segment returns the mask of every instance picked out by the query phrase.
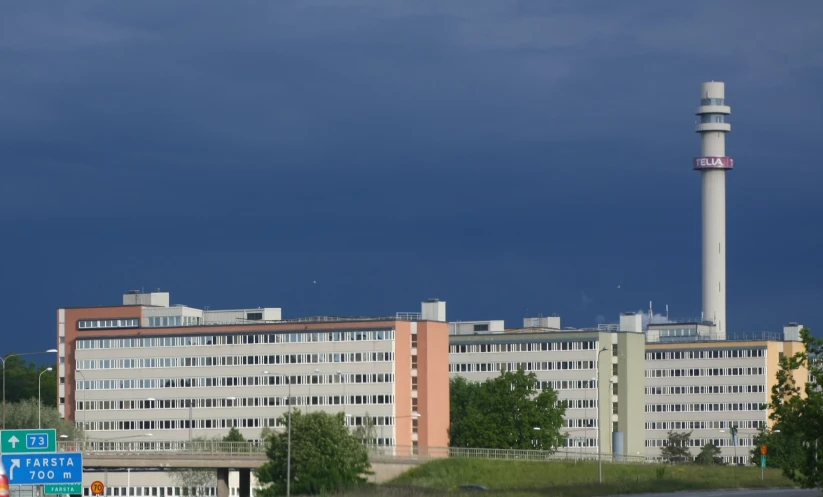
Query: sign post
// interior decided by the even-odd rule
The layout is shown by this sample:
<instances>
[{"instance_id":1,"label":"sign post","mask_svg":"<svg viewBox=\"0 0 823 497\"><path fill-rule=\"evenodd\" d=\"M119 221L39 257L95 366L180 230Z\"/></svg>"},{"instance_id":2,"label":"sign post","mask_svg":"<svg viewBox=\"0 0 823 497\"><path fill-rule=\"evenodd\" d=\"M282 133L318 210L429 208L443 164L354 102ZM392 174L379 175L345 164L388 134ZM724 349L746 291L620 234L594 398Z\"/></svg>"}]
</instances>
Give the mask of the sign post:
<instances>
[{"instance_id":1,"label":"sign post","mask_svg":"<svg viewBox=\"0 0 823 497\"><path fill-rule=\"evenodd\" d=\"M767 460L767 456L768 450L767 445L764 444L760 446L761 462L761 481L765 480L764 479L764 470L766 466Z\"/></svg>"},{"instance_id":2,"label":"sign post","mask_svg":"<svg viewBox=\"0 0 823 497\"><path fill-rule=\"evenodd\" d=\"M105 489L105 485L101 481L97 480L98 481L95 481L91 484L90 489L92 494L97 496L99 495L103 495Z\"/></svg>"}]
</instances>

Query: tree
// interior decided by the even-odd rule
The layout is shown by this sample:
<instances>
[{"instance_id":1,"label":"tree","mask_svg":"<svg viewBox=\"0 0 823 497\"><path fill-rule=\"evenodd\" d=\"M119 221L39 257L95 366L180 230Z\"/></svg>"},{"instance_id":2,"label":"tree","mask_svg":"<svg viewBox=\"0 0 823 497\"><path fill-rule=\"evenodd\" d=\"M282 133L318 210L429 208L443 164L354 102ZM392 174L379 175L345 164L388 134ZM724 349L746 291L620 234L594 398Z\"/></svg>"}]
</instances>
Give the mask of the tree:
<instances>
[{"instance_id":1,"label":"tree","mask_svg":"<svg viewBox=\"0 0 823 497\"><path fill-rule=\"evenodd\" d=\"M30 361L26 361L25 357L13 356L6 359L5 370L6 402L17 402L33 398L37 399L39 393L45 406L57 407L57 365L52 365L52 371L46 371L47 366L42 366ZM38 393L38 379L40 388ZM40 372L44 372L41 378Z\"/></svg>"},{"instance_id":2,"label":"tree","mask_svg":"<svg viewBox=\"0 0 823 497\"><path fill-rule=\"evenodd\" d=\"M292 412L291 449L291 493L299 494L337 493L352 489L367 482L367 475L371 474L368 453L357 437L347 429L343 413L333 414L317 411L305 414L296 410ZM260 483L267 486L256 493L262 497L285 495L287 469L288 429L270 435L267 448L268 461L255 472ZM288 416L280 417L279 424L288 427Z\"/></svg>"},{"instance_id":3,"label":"tree","mask_svg":"<svg viewBox=\"0 0 823 497\"><path fill-rule=\"evenodd\" d=\"M376 426L373 418L366 412L363 417L363 424L356 427L353 431L353 435L364 444L374 444L377 437Z\"/></svg>"},{"instance_id":4,"label":"tree","mask_svg":"<svg viewBox=\"0 0 823 497\"><path fill-rule=\"evenodd\" d=\"M721 452L720 448L711 443L706 443L702 448L695 460L698 464L707 465L718 464L722 464L722 459L720 456Z\"/></svg>"},{"instance_id":5,"label":"tree","mask_svg":"<svg viewBox=\"0 0 823 497\"><path fill-rule=\"evenodd\" d=\"M452 446L461 447L520 449L532 449L554 451L557 447L565 445L565 436L559 432L564 422L566 403L558 400L557 393L549 385L541 389L535 374L519 369L515 372L504 371L497 377L481 383L472 383L459 376L450 382L450 424L449 433Z\"/></svg>"},{"instance_id":6,"label":"tree","mask_svg":"<svg viewBox=\"0 0 823 497\"><path fill-rule=\"evenodd\" d=\"M216 484L216 469L169 468L166 471L172 481L179 487L183 488L183 495L194 495L198 488L211 487ZM193 437L192 442L218 442L224 440L219 437L210 438L206 437ZM195 443L194 447L199 446Z\"/></svg>"},{"instance_id":7,"label":"tree","mask_svg":"<svg viewBox=\"0 0 823 497\"><path fill-rule=\"evenodd\" d=\"M30 429L39 427L56 429L58 440L66 440L70 441L82 438L82 429L76 426L73 422L61 419L57 408L49 406L41 406L38 413L38 403L36 399L30 399L17 402L6 402L6 429Z\"/></svg>"},{"instance_id":8,"label":"tree","mask_svg":"<svg viewBox=\"0 0 823 497\"><path fill-rule=\"evenodd\" d=\"M246 440L239 430L235 427L232 427L228 433L225 437L223 437L222 441L227 442L245 442Z\"/></svg>"},{"instance_id":9,"label":"tree","mask_svg":"<svg viewBox=\"0 0 823 497\"><path fill-rule=\"evenodd\" d=\"M768 453L766 463L769 468L799 468L802 463L803 457L803 446L802 441L795 436L790 437L783 433L767 430L766 427L761 427L758 432L753 438L753 446L750 452L750 462L758 467L761 463L761 458L760 447L766 444Z\"/></svg>"},{"instance_id":10,"label":"tree","mask_svg":"<svg viewBox=\"0 0 823 497\"><path fill-rule=\"evenodd\" d=\"M661 450L661 455L666 461L674 463L677 462L687 462L692 460L692 456L689 447L690 439L692 432L680 432L668 431L667 444Z\"/></svg>"},{"instance_id":11,"label":"tree","mask_svg":"<svg viewBox=\"0 0 823 497\"><path fill-rule=\"evenodd\" d=\"M813 488L823 486L823 443L818 442L823 436L823 393L819 386L823 380L823 339L814 337L808 328L803 328L800 333L804 349L792 355L780 357L776 382L772 389L769 407L771 411L769 417L774 423L775 431L779 429L780 433L771 433L771 439L779 444L782 439L789 453L779 461L780 466L786 476L802 487Z\"/></svg>"}]
</instances>

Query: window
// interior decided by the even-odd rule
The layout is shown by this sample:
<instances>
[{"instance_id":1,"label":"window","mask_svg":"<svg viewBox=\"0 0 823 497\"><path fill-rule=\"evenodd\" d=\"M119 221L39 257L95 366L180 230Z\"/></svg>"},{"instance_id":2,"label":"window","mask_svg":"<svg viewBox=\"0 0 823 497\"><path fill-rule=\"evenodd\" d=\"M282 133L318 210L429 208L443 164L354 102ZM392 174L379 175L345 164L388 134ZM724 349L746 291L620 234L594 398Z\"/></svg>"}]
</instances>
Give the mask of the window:
<instances>
[{"instance_id":1,"label":"window","mask_svg":"<svg viewBox=\"0 0 823 497\"><path fill-rule=\"evenodd\" d=\"M472 329L476 332L482 332L489 331L489 325L487 324L475 324Z\"/></svg>"},{"instance_id":2,"label":"window","mask_svg":"<svg viewBox=\"0 0 823 497\"><path fill-rule=\"evenodd\" d=\"M248 312L247 315L247 320L252 321L258 321L263 319L263 313L261 312Z\"/></svg>"}]
</instances>

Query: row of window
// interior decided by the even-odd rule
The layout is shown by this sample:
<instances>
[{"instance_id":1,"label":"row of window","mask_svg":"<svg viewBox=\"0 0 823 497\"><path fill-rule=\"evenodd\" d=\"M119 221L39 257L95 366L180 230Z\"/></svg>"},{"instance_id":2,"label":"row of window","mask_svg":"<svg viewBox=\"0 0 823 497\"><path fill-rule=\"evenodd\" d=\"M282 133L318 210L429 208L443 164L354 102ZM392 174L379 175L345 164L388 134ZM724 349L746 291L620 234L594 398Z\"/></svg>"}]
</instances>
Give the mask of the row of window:
<instances>
[{"instance_id":1,"label":"row of window","mask_svg":"<svg viewBox=\"0 0 823 497\"><path fill-rule=\"evenodd\" d=\"M342 353L287 354L265 355L242 355L198 357L125 358L121 359L85 359L76 361L76 368L81 370L104 369L166 368L193 367L207 367L261 365L345 363L358 362L380 362L393 361L395 357L394 352L346 352Z\"/></svg>"},{"instance_id":2,"label":"row of window","mask_svg":"<svg viewBox=\"0 0 823 497\"><path fill-rule=\"evenodd\" d=\"M213 429L227 430L233 428L280 428L285 426L279 422L279 418L269 417L267 418L243 418L191 419L139 420L123 420L83 421L79 423L86 431L109 431L154 430ZM394 426L396 418L389 416L370 417L375 426ZM364 416L348 416L344 419L346 425L351 427L362 426L368 418Z\"/></svg>"},{"instance_id":3,"label":"row of window","mask_svg":"<svg viewBox=\"0 0 823 497\"><path fill-rule=\"evenodd\" d=\"M662 329L658 330L659 338L672 338L693 337L698 335L697 328L681 328L679 329Z\"/></svg>"},{"instance_id":4,"label":"row of window","mask_svg":"<svg viewBox=\"0 0 823 497\"><path fill-rule=\"evenodd\" d=\"M148 327L169 327L192 326L200 326L202 319L198 316L152 316L147 318Z\"/></svg>"},{"instance_id":5,"label":"row of window","mask_svg":"<svg viewBox=\"0 0 823 497\"><path fill-rule=\"evenodd\" d=\"M724 411L761 411L766 410L766 405L759 403L689 403L685 404L647 404L645 407L645 412L701 412Z\"/></svg>"},{"instance_id":6,"label":"row of window","mask_svg":"<svg viewBox=\"0 0 823 497\"><path fill-rule=\"evenodd\" d=\"M137 487L133 486L125 487L115 487L105 486L103 495L107 497L179 497L183 495L197 497L212 497L217 496L217 491L216 486L196 487L191 489L179 487ZM89 485L83 488L83 496L88 497L92 496ZM232 497L238 494L232 493ZM232 486L232 491L236 488Z\"/></svg>"},{"instance_id":7,"label":"row of window","mask_svg":"<svg viewBox=\"0 0 823 497\"><path fill-rule=\"evenodd\" d=\"M573 419L567 418L563 422L563 427L568 428L596 428L597 424L595 419L590 419L586 418L582 419L577 418Z\"/></svg>"},{"instance_id":8,"label":"row of window","mask_svg":"<svg viewBox=\"0 0 823 497\"><path fill-rule=\"evenodd\" d=\"M732 394L755 393L764 393L766 387L762 384L757 385L727 385L677 386L645 387L645 395L675 395L706 394Z\"/></svg>"},{"instance_id":9,"label":"row of window","mask_svg":"<svg viewBox=\"0 0 823 497\"><path fill-rule=\"evenodd\" d=\"M84 330L87 329L114 328L132 328L139 327L139 318L127 318L125 319L99 319L79 320L77 324L78 329Z\"/></svg>"},{"instance_id":10,"label":"row of window","mask_svg":"<svg viewBox=\"0 0 823 497\"><path fill-rule=\"evenodd\" d=\"M337 375L290 375L287 383L286 376L264 375L262 376L223 377L158 378L81 380L76 381L76 390L102 390L135 389L184 388L228 387L245 386L269 386L273 385L286 386L289 382L293 385L305 385L318 384L317 379L323 377L332 378ZM356 384L371 383L393 383L396 375L389 373L381 373L379 374L347 374L348 383Z\"/></svg>"},{"instance_id":11,"label":"row of window","mask_svg":"<svg viewBox=\"0 0 823 497\"><path fill-rule=\"evenodd\" d=\"M687 445L688 447L701 448L710 443L717 447L733 447L733 445L730 438L724 438L690 438ZM668 438L662 439L646 439L646 447L664 447L668 446ZM749 447L753 446L753 438L738 438L738 447Z\"/></svg>"},{"instance_id":12,"label":"row of window","mask_svg":"<svg viewBox=\"0 0 823 497\"><path fill-rule=\"evenodd\" d=\"M449 373L491 372L500 371L504 368L511 371L522 369L526 371L544 371L567 370L590 370L596 368L596 361L549 361L547 362L498 363L449 363Z\"/></svg>"},{"instance_id":13,"label":"row of window","mask_svg":"<svg viewBox=\"0 0 823 497\"><path fill-rule=\"evenodd\" d=\"M565 441L564 447L569 448L584 448L597 447L597 438L574 437L570 436Z\"/></svg>"},{"instance_id":14,"label":"row of window","mask_svg":"<svg viewBox=\"0 0 823 497\"><path fill-rule=\"evenodd\" d=\"M85 350L102 349L137 348L178 347L260 344L310 343L325 342L378 341L395 340L395 330L374 330L372 331L324 331L293 333L292 332L244 334L208 335L183 335L159 337L122 338L100 339L83 338L76 341L76 348Z\"/></svg>"},{"instance_id":15,"label":"row of window","mask_svg":"<svg viewBox=\"0 0 823 497\"><path fill-rule=\"evenodd\" d=\"M571 351L586 350L598 350L599 341L567 341L530 342L528 343L498 343L480 344L450 345L449 352L454 354L471 353L496 353L519 352Z\"/></svg>"},{"instance_id":16,"label":"row of window","mask_svg":"<svg viewBox=\"0 0 823 497\"><path fill-rule=\"evenodd\" d=\"M677 360L700 359L718 359L741 358L759 358L766 357L766 350L762 348L755 348L751 349L694 350L688 351L658 351L646 353L646 360Z\"/></svg>"},{"instance_id":17,"label":"row of window","mask_svg":"<svg viewBox=\"0 0 823 497\"><path fill-rule=\"evenodd\" d=\"M667 431L674 430L693 430L728 429L732 426L736 426L739 429L759 429L765 425L765 421L750 420L732 421L721 421L714 420L710 421L659 421L646 423L646 430L663 430Z\"/></svg>"},{"instance_id":18,"label":"row of window","mask_svg":"<svg viewBox=\"0 0 823 497\"><path fill-rule=\"evenodd\" d=\"M258 407L273 407L288 406L288 401L286 397L254 397L248 398L168 399L116 400L95 400L87 401L81 400L77 402L77 411L102 410L168 409L209 408ZM381 394L367 395L352 395L318 396L292 396L292 406L299 406L305 405L314 406L332 405L337 406L379 404L393 404L393 396Z\"/></svg>"},{"instance_id":19,"label":"row of window","mask_svg":"<svg viewBox=\"0 0 823 497\"><path fill-rule=\"evenodd\" d=\"M678 369L649 369L645 371L645 378L676 377L689 377L712 376L740 376L763 375L766 369L762 367L745 368L741 367L735 367L733 368L700 368Z\"/></svg>"}]
</instances>

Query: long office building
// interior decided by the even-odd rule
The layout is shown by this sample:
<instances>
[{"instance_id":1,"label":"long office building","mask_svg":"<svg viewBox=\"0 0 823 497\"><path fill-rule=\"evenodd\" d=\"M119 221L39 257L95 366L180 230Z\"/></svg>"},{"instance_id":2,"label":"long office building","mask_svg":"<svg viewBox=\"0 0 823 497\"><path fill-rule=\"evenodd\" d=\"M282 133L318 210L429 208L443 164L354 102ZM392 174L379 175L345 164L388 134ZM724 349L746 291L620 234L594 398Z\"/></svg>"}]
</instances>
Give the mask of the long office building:
<instances>
[{"instance_id":1,"label":"long office building","mask_svg":"<svg viewBox=\"0 0 823 497\"><path fill-rule=\"evenodd\" d=\"M88 441L122 442L181 441L224 436L235 427L249 440L259 440L264 429L281 430L278 419L286 413L289 404L303 411L343 412L352 430L371 421L371 443L399 448L443 447L448 445L449 402L448 373L448 324L445 320L445 302L427 300L419 313L401 313L388 317L323 317L283 320L280 308L225 310L205 310L171 304L168 292L133 292L125 294L121 305L57 309L57 333L59 364L58 406L62 416L81 425Z\"/></svg>"},{"instance_id":2,"label":"long office building","mask_svg":"<svg viewBox=\"0 0 823 497\"><path fill-rule=\"evenodd\" d=\"M536 375L541 384L553 387L568 404L564 430L567 436L567 447L560 449L588 454L601 453L658 460L671 432L690 432L691 453L696 456L705 444L711 443L720 448L725 463L748 464L754 436L760 428L770 426L767 408L781 357L802 350L798 323L786 326L783 333L759 333L718 339L711 324L699 322L644 323L643 314L625 312L617 323L592 329L561 328L559 317L525 319L523 328L507 329L498 321L451 323L450 374L482 382L504 370L523 369ZM732 439L731 427L737 427L736 439ZM602 426L601 445L596 442Z\"/></svg>"}]
</instances>

